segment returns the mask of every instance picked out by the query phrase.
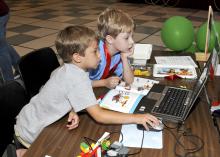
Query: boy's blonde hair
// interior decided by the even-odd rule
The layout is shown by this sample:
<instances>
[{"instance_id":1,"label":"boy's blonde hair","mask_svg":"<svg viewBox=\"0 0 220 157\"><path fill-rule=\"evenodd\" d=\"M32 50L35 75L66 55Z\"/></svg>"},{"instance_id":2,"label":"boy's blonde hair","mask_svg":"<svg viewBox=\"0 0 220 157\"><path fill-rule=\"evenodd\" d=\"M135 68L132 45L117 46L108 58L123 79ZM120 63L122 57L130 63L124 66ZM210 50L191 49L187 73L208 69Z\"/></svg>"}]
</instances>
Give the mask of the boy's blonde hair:
<instances>
[{"instance_id":1,"label":"boy's blonde hair","mask_svg":"<svg viewBox=\"0 0 220 157\"><path fill-rule=\"evenodd\" d=\"M129 32L133 31L135 26L134 23L133 19L126 13L121 10L113 8L108 8L105 10L99 15L97 24L100 38L104 40L107 35L110 35L114 37L114 38L120 33L125 32Z\"/></svg>"},{"instance_id":2,"label":"boy's blonde hair","mask_svg":"<svg viewBox=\"0 0 220 157\"><path fill-rule=\"evenodd\" d=\"M55 44L57 51L61 58L63 59L64 63L69 63L72 61L72 57L74 53L78 53L82 56L86 55L84 53L86 49L87 48L88 48L91 42L91 41L98 40L98 38L94 31L86 27L82 26L69 26L59 32L56 39Z\"/></svg>"}]
</instances>

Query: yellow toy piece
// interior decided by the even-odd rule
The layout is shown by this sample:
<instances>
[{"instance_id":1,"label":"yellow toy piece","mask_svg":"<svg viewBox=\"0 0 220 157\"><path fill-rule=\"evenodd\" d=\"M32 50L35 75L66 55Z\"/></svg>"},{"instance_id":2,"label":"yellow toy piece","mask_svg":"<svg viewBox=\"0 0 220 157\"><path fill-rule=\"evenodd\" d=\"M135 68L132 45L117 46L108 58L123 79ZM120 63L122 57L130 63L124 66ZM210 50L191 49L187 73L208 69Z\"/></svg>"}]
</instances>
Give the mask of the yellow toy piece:
<instances>
[{"instance_id":1,"label":"yellow toy piece","mask_svg":"<svg viewBox=\"0 0 220 157\"><path fill-rule=\"evenodd\" d=\"M95 143L92 143L91 146L94 150Z\"/></svg>"},{"instance_id":2,"label":"yellow toy piece","mask_svg":"<svg viewBox=\"0 0 220 157\"><path fill-rule=\"evenodd\" d=\"M80 143L80 148L83 153L88 153L90 150L89 146L84 142Z\"/></svg>"},{"instance_id":3,"label":"yellow toy piece","mask_svg":"<svg viewBox=\"0 0 220 157\"><path fill-rule=\"evenodd\" d=\"M148 70L144 70L136 69L134 71L134 75L137 76L150 76L150 72Z\"/></svg>"},{"instance_id":4,"label":"yellow toy piece","mask_svg":"<svg viewBox=\"0 0 220 157\"><path fill-rule=\"evenodd\" d=\"M141 70L137 69L134 70L134 75L140 76L139 75L141 74Z\"/></svg>"}]
</instances>

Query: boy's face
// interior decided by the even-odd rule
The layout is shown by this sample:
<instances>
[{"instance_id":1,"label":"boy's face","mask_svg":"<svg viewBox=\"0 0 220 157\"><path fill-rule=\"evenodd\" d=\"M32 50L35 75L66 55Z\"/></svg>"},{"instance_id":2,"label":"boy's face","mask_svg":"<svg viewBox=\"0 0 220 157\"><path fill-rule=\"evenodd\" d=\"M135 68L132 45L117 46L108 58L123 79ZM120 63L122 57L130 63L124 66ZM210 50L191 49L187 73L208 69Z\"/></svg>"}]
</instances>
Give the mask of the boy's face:
<instances>
[{"instance_id":1,"label":"boy's face","mask_svg":"<svg viewBox=\"0 0 220 157\"><path fill-rule=\"evenodd\" d=\"M133 53L134 42L133 39L132 34L133 36L133 32L125 32L123 33L119 33L116 37L115 39L114 37L113 45L115 48L116 49L119 51L126 53L131 53L129 54Z\"/></svg>"},{"instance_id":2,"label":"boy's face","mask_svg":"<svg viewBox=\"0 0 220 157\"><path fill-rule=\"evenodd\" d=\"M100 53L98 49L98 42L95 40L91 42L89 46L85 51L85 56L84 56L82 61L84 69L86 70L89 69L96 69L99 64L100 60Z\"/></svg>"}]
</instances>

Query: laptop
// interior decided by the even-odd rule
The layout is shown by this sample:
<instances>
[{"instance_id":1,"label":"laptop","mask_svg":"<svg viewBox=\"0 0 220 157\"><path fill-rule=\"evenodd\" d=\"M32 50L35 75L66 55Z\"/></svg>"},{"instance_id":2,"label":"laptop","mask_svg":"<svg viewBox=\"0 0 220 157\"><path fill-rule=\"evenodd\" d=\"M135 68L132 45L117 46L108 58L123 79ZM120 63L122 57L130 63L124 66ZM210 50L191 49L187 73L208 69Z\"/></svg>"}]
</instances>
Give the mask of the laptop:
<instances>
[{"instance_id":1,"label":"laptop","mask_svg":"<svg viewBox=\"0 0 220 157\"><path fill-rule=\"evenodd\" d=\"M185 121L196 101L207 81L209 74L211 75L210 71L211 67L214 69L219 61L218 58L218 54L220 50L219 42L219 38L215 28L214 25L213 12L211 6L209 7L206 38L205 50L205 54L206 52L207 54L210 37L210 33L213 27L214 29L216 40L215 46L206 63L206 64L203 69L200 76L195 83L193 90L184 89L180 88L174 87L158 84L154 84L147 95L141 100L139 104L136 108L134 112L135 113L150 113L154 115L159 118L161 118L166 121L181 122Z\"/></svg>"},{"instance_id":2,"label":"laptop","mask_svg":"<svg viewBox=\"0 0 220 157\"><path fill-rule=\"evenodd\" d=\"M200 76L197 80L192 90L175 87L163 85L161 84L154 84L147 95L142 98L142 99L136 108L134 112L135 113L150 113L154 115L159 118L161 118L166 121L178 122L182 122L186 119L190 112L198 97L207 81L209 74L209 70L211 63L212 58L212 54L211 54Z\"/></svg>"}]
</instances>

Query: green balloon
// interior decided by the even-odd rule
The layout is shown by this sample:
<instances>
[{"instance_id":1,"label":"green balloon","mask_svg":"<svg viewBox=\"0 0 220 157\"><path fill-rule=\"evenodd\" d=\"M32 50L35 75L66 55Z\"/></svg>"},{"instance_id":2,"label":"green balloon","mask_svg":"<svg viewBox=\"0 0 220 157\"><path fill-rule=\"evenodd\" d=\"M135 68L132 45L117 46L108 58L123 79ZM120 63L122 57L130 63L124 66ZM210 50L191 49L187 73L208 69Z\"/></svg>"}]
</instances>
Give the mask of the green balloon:
<instances>
[{"instance_id":1,"label":"green balloon","mask_svg":"<svg viewBox=\"0 0 220 157\"><path fill-rule=\"evenodd\" d=\"M199 27L199 28L196 35L196 39L197 47L199 50L203 52L204 51L205 51L206 36L207 28L207 22L203 24ZM209 44L208 50L209 52L213 50L215 41L214 35L214 31L211 31L210 35Z\"/></svg>"},{"instance_id":2,"label":"green balloon","mask_svg":"<svg viewBox=\"0 0 220 157\"><path fill-rule=\"evenodd\" d=\"M181 51L186 49L191 46L194 39L194 30L191 20L190 22L187 18L180 16L174 16L166 20L162 28L161 33L161 37L163 42L166 46L172 50L177 51Z\"/></svg>"},{"instance_id":3,"label":"green balloon","mask_svg":"<svg viewBox=\"0 0 220 157\"><path fill-rule=\"evenodd\" d=\"M184 52L195 53L197 50L196 45L194 44L193 43L190 47L183 51L186 51Z\"/></svg>"},{"instance_id":4,"label":"green balloon","mask_svg":"<svg viewBox=\"0 0 220 157\"><path fill-rule=\"evenodd\" d=\"M220 41L220 22L216 21L214 23L216 31L217 31L219 38Z\"/></svg>"},{"instance_id":5,"label":"green balloon","mask_svg":"<svg viewBox=\"0 0 220 157\"><path fill-rule=\"evenodd\" d=\"M199 28L197 32L196 37L197 48L201 51L205 51L206 34L207 26L207 22L203 24L199 27ZM213 27L210 34L210 37L208 50L210 53L213 49L215 44L215 36L214 32L215 34ZM214 21L214 25L217 35L218 33L219 39L220 41L220 22L216 21Z\"/></svg>"}]
</instances>

